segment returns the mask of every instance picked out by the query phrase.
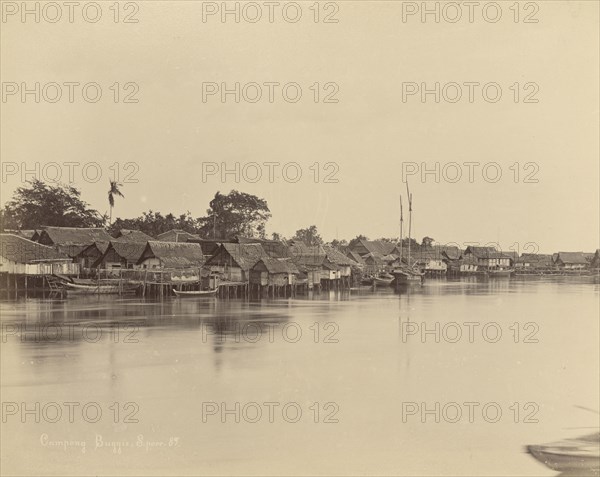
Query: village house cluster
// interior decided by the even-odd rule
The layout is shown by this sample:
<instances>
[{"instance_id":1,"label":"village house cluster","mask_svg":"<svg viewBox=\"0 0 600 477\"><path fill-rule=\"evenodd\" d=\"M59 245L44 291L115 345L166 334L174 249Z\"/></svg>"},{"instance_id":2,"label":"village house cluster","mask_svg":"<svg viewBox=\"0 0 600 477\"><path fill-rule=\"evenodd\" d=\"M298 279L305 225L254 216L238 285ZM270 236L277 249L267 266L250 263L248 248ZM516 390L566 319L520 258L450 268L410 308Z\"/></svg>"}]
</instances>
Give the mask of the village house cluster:
<instances>
[{"instance_id":1,"label":"village house cluster","mask_svg":"<svg viewBox=\"0 0 600 477\"><path fill-rule=\"evenodd\" d=\"M137 230L121 230L113 237L103 228L77 228L48 226L35 230L9 231L0 235L0 286L7 289L27 286L35 278L42 279L51 276L121 280L143 283L142 294L158 286L162 293L169 293L174 286L181 289L190 284L199 284L207 288L226 287L228 296L257 291L266 291L274 296L294 294L297 289L331 289L348 288L367 283L369 278L403 267L413 268L428 276L473 276L497 273L518 274L576 274L597 273L600 268L600 253L562 252L551 254L521 254L498 250L493 247L469 246L464 249L454 246L430 245L413 248L410 259L405 246L403 251L398 242L357 240L350 246L336 248L330 245L308 245L298 240L273 240L239 237L228 240L209 240L181 230L171 230L154 237Z\"/></svg>"}]
</instances>

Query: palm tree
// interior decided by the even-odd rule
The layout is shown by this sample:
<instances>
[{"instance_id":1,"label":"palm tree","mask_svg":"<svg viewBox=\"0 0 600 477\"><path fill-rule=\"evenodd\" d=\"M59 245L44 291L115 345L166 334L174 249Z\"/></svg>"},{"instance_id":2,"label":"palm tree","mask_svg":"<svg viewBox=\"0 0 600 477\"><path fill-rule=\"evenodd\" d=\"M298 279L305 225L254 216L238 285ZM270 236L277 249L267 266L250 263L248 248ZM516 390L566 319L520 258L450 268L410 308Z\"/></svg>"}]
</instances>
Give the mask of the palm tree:
<instances>
[{"instance_id":1,"label":"palm tree","mask_svg":"<svg viewBox=\"0 0 600 477\"><path fill-rule=\"evenodd\" d=\"M108 199L110 207L110 211L109 226L112 222L112 212L115 202L115 196L119 196L124 198L124 196L121 192L119 188L122 187L122 184L115 181L110 181L110 188L108 194Z\"/></svg>"}]
</instances>

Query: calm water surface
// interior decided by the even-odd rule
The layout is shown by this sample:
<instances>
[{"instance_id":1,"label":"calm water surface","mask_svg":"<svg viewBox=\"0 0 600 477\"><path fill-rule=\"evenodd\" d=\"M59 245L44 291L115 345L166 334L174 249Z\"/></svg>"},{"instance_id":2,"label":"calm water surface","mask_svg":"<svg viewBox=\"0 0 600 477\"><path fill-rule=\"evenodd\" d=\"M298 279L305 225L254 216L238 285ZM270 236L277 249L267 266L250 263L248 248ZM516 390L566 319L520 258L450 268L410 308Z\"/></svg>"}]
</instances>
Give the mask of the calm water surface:
<instances>
[{"instance_id":1,"label":"calm water surface","mask_svg":"<svg viewBox=\"0 0 600 477\"><path fill-rule=\"evenodd\" d=\"M1 386L3 413L1 456L2 474L21 475L327 475L556 475L523 452L523 446L591 433L599 416L576 406L599 409L599 285L575 280L510 280L486 281L428 281L423 287L398 294L390 290L254 302L207 299L172 299L161 303L115 297L70 297L65 300L33 299L2 302ZM69 422L69 402L73 402L73 422Z\"/></svg>"}]
</instances>

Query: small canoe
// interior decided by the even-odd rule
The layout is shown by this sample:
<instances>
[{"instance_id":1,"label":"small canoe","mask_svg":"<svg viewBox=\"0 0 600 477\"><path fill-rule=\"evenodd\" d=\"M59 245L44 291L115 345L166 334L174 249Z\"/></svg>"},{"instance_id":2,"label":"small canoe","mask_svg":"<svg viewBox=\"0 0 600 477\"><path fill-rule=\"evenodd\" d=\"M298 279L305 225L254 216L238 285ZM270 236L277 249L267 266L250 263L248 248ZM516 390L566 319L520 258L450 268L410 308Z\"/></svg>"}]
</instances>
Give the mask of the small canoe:
<instances>
[{"instance_id":1,"label":"small canoe","mask_svg":"<svg viewBox=\"0 0 600 477\"><path fill-rule=\"evenodd\" d=\"M596 433L591 435L575 439L570 439L554 443L542 445L531 445L527 446L527 451L536 459L551 469L556 471L569 473L574 472L582 473L586 475L599 475L600 471L600 434Z\"/></svg>"},{"instance_id":2,"label":"small canoe","mask_svg":"<svg viewBox=\"0 0 600 477\"><path fill-rule=\"evenodd\" d=\"M173 292L179 297L206 297L215 296L218 289L206 290L198 290L182 291L174 289L173 288Z\"/></svg>"}]
</instances>

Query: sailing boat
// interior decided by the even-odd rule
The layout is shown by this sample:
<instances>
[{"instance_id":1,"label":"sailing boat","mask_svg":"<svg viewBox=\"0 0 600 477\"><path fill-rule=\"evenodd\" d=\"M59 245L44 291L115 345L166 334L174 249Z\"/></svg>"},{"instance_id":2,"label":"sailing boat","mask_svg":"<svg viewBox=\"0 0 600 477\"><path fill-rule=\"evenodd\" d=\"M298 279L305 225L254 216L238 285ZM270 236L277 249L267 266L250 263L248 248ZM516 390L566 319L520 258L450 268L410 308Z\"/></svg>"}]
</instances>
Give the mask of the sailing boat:
<instances>
[{"instance_id":1,"label":"sailing boat","mask_svg":"<svg viewBox=\"0 0 600 477\"><path fill-rule=\"evenodd\" d=\"M411 245L412 206L412 193L409 192L408 182L406 183L407 191L407 195L409 203L409 221L408 244L407 267L403 266L402 261L403 220L403 214L402 199L400 195L400 251L399 268L394 269L393 273L396 279L396 285L411 284L421 284L424 279L424 274L419 271L415 270L413 265L411 265L411 255L410 251Z\"/></svg>"}]
</instances>

